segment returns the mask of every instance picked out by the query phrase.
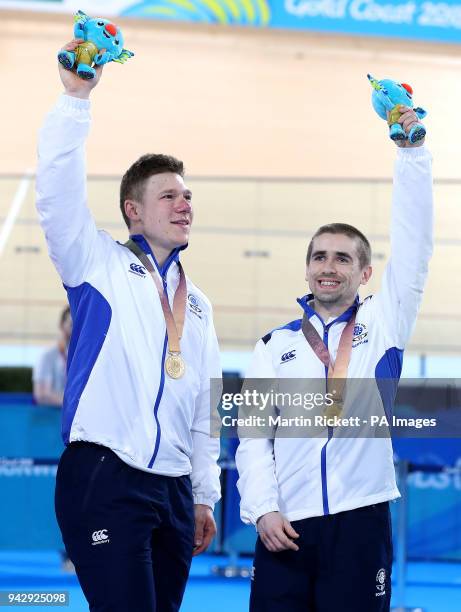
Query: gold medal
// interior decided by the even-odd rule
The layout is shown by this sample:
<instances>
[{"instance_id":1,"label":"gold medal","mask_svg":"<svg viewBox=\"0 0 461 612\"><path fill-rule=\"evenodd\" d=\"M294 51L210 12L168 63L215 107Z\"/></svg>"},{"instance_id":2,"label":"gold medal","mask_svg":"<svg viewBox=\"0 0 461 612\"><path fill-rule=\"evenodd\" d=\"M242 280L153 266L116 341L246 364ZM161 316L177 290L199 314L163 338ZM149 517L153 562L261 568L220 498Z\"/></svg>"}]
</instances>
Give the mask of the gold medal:
<instances>
[{"instance_id":1,"label":"gold medal","mask_svg":"<svg viewBox=\"0 0 461 612\"><path fill-rule=\"evenodd\" d=\"M166 325L168 340L168 355L165 361L165 369L168 375L174 379L179 379L185 374L185 362L181 355L180 348L180 341L183 329L186 309L187 291L187 284L184 272L181 265L178 260L177 264L179 272L179 283L174 295L173 306L173 313L170 306L167 293L160 280L159 275L152 263L146 255L137 244L130 239L125 245L128 249L136 255L143 265L149 272L157 289Z\"/></svg>"},{"instance_id":2,"label":"gold medal","mask_svg":"<svg viewBox=\"0 0 461 612\"><path fill-rule=\"evenodd\" d=\"M169 352L169 354L165 362L165 369L167 373L171 378L175 379L179 379L184 375L185 371L185 363L180 353Z\"/></svg>"},{"instance_id":3,"label":"gold medal","mask_svg":"<svg viewBox=\"0 0 461 612\"><path fill-rule=\"evenodd\" d=\"M341 415L343 407L343 402L338 400L334 400L332 405L328 406L325 410L325 416L328 418L333 418L338 417Z\"/></svg>"}]
</instances>

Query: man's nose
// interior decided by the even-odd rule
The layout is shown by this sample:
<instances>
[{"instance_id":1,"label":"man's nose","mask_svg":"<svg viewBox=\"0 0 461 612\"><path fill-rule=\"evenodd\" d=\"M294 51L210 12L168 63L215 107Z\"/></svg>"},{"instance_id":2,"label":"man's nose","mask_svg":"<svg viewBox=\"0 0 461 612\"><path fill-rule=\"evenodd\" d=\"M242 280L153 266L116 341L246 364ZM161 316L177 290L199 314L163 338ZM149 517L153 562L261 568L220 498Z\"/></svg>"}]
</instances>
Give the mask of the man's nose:
<instances>
[{"instance_id":1,"label":"man's nose","mask_svg":"<svg viewBox=\"0 0 461 612\"><path fill-rule=\"evenodd\" d=\"M186 197L184 196L180 196L177 201L176 204L176 210L180 212L189 212L192 210L192 206L190 200L186 199Z\"/></svg>"},{"instance_id":2,"label":"man's nose","mask_svg":"<svg viewBox=\"0 0 461 612\"><path fill-rule=\"evenodd\" d=\"M326 274L335 274L336 270L335 263L333 259L326 259L324 263L323 269L322 272Z\"/></svg>"}]
</instances>

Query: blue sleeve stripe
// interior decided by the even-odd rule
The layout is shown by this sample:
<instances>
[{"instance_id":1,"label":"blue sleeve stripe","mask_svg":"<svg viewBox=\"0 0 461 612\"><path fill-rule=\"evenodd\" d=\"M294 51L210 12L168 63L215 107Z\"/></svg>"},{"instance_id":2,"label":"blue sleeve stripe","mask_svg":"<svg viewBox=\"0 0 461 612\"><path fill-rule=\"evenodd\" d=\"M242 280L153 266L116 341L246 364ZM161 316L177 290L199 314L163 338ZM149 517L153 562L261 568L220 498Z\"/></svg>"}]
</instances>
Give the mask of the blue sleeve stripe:
<instances>
[{"instance_id":1,"label":"blue sleeve stripe","mask_svg":"<svg viewBox=\"0 0 461 612\"><path fill-rule=\"evenodd\" d=\"M72 288L64 286L67 292L73 323L73 328L69 348L67 366L67 382L64 394L62 432L64 444L68 444L71 429L81 396L86 386L104 343L112 319L112 309L104 296L87 282ZM99 407L95 406L95 411Z\"/></svg>"},{"instance_id":2,"label":"blue sleeve stripe","mask_svg":"<svg viewBox=\"0 0 461 612\"><path fill-rule=\"evenodd\" d=\"M375 378L388 421L392 420L393 408L398 384L402 370L403 358L403 350L393 347L388 349L378 362L375 369Z\"/></svg>"},{"instance_id":3,"label":"blue sleeve stripe","mask_svg":"<svg viewBox=\"0 0 461 612\"><path fill-rule=\"evenodd\" d=\"M263 339L264 344L267 344L271 338L274 332L279 330L288 329L292 331L297 331L301 330L302 322L301 318L296 320L292 321L283 326L274 329L270 332L261 338Z\"/></svg>"}]
</instances>

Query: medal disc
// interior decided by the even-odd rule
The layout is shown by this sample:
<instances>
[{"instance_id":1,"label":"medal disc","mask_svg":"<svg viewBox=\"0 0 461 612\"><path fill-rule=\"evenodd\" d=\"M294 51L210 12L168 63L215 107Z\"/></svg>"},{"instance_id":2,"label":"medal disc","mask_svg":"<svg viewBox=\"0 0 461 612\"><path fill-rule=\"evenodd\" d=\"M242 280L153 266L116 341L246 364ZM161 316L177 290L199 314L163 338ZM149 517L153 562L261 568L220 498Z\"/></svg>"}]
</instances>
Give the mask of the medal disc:
<instances>
[{"instance_id":1,"label":"medal disc","mask_svg":"<svg viewBox=\"0 0 461 612\"><path fill-rule=\"evenodd\" d=\"M331 418L338 417L341 415L343 406L343 402L341 401L335 400L331 406L328 406L325 410L325 415L327 418Z\"/></svg>"},{"instance_id":2,"label":"medal disc","mask_svg":"<svg viewBox=\"0 0 461 612\"><path fill-rule=\"evenodd\" d=\"M183 359L179 353L170 353L167 358L165 362L165 369L167 373L171 378L175 379L179 379L184 375L185 371L185 363Z\"/></svg>"}]
</instances>

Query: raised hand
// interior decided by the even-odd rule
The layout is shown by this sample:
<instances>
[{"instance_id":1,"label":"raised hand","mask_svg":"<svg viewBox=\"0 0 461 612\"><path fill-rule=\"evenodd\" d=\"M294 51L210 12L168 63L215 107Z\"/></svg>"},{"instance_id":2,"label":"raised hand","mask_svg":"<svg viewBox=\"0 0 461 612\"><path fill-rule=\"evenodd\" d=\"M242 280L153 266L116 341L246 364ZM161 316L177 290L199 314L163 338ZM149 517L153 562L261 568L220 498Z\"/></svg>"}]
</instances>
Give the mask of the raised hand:
<instances>
[{"instance_id":1,"label":"raised hand","mask_svg":"<svg viewBox=\"0 0 461 612\"><path fill-rule=\"evenodd\" d=\"M411 129L417 124L421 124L420 120L413 108L404 105L400 105L399 108L401 115L398 121L402 126L406 134L408 135ZM424 142L424 138L412 144L408 138L406 139L398 140L394 141L396 145L402 148L409 148L421 146Z\"/></svg>"},{"instance_id":2,"label":"raised hand","mask_svg":"<svg viewBox=\"0 0 461 612\"><path fill-rule=\"evenodd\" d=\"M86 80L79 77L74 70L67 69L58 62L60 77L67 95L84 99L88 99L91 92L98 83L101 77L103 66L95 66L95 78L88 80ZM73 52L80 43L84 42L83 39L73 39L62 48L65 51Z\"/></svg>"}]
</instances>

